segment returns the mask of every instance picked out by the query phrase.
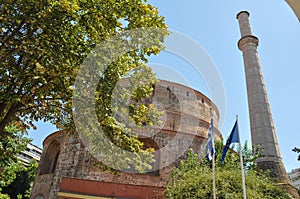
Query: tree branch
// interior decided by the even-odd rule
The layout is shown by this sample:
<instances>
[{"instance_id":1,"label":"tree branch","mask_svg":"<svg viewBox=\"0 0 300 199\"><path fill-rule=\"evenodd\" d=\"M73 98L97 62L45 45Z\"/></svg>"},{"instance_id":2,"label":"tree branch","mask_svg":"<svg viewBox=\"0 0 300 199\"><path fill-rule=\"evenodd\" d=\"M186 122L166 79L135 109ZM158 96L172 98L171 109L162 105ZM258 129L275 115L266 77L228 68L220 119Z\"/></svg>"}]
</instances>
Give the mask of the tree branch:
<instances>
[{"instance_id":1,"label":"tree branch","mask_svg":"<svg viewBox=\"0 0 300 199\"><path fill-rule=\"evenodd\" d=\"M1 102L0 105L0 115L2 115L2 113L4 110L6 106L6 102Z\"/></svg>"},{"instance_id":2,"label":"tree branch","mask_svg":"<svg viewBox=\"0 0 300 199\"><path fill-rule=\"evenodd\" d=\"M3 131L5 127L9 122L10 120L15 114L21 106L20 104L14 103L6 114L2 121L0 121L0 133L3 132Z\"/></svg>"},{"instance_id":3,"label":"tree branch","mask_svg":"<svg viewBox=\"0 0 300 199\"><path fill-rule=\"evenodd\" d=\"M0 49L1 51L3 47L7 45L6 44L18 33L16 32L20 32L19 31L25 23L25 20L23 20L19 25L12 33L7 39L3 41L2 46L1 44Z\"/></svg>"}]
</instances>

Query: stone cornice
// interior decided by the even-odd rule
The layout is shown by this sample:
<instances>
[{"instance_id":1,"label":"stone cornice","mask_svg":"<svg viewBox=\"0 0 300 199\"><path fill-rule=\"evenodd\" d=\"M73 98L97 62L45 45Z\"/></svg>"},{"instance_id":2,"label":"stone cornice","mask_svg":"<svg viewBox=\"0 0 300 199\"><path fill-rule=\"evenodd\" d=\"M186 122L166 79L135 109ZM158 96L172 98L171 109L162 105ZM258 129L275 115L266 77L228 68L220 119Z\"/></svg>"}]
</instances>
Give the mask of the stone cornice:
<instances>
[{"instance_id":1,"label":"stone cornice","mask_svg":"<svg viewBox=\"0 0 300 199\"><path fill-rule=\"evenodd\" d=\"M244 48L247 44L253 44L257 47L259 43L259 39L255 36L251 35L247 35L243 37L238 41L238 47L242 52Z\"/></svg>"}]
</instances>

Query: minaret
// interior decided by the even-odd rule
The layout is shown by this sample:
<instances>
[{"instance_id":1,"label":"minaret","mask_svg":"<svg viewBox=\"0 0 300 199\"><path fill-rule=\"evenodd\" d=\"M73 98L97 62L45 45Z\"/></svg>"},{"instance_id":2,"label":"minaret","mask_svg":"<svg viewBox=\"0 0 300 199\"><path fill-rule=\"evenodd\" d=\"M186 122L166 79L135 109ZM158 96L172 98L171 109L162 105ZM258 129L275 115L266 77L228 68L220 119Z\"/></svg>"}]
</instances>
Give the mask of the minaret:
<instances>
[{"instance_id":1,"label":"minaret","mask_svg":"<svg viewBox=\"0 0 300 199\"><path fill-rule=\"evenodd\" d=\"M289 184L289 179L281 158L280 151L276 134L273 121L269 102L263 76L257 51L257 47L259 42L258 38L252 35L252 33L249 21L249 14L247 11L243 11L237 14L237 18L239 22L241 37L238 43L238 47L243 53L246 80L250 121L252 145L260 147L262 150L262 157L257 159L257 163L258 169L266 170L270 170L271 176L280 182Z\"/></svg>"}]
</instances>

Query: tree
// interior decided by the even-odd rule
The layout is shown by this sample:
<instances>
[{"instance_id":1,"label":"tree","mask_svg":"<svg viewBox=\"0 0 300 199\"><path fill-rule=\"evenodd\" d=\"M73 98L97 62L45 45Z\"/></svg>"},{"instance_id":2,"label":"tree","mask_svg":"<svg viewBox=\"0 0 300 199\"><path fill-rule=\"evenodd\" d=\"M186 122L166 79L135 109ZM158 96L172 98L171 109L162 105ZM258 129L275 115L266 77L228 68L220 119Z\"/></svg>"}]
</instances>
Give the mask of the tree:
<instances>
[{"instance_id":1,"label":"tree","mask_svg":"<svg viewBox=\"0 0 300 199\"><path fill-rule=\"evenodd\" d=\"M25 168L23 164L18 160L18 154L25 149L27 145L30 141L30 139L26 138L18 129L13 126L8 125L5 129L0 135L0 198L10 198L6 193L5 195L2 189L3 188L10 185L17 177L19 172L20 172L26 169Z\"/></svg>"},{"instance_id":2,"label":"tree","mask_svg":"<svg viewBox=\"0 0 300 199\"><path fill-rule=\"evenodd\" d=\"M95 47L110 39L121 35L119 43L116 43L117 47L123 44L136 43L135 48L125 52L108 63L105 70L101 71L101 63L110 58L116 46L112 46L105 51L105 57L100 57L100 72L94 71L100 79L97 88L92 95L97 106L97 123L103 128L106 136L116 146L136 154L147 154L146 158L136 157L141 164L142 159L150 160L151 151L142 149L142 144L134 133L130 133L130 128L124 128L124 124L118 121L111 104L113 91L118 81L123 77L130 77L133 70L143 71L148 80L148 84L136 89L131 96L136 102L140 102L142 97L148 97L152 91L152 86L155 82L155 77L150 69L145 66L147 60L146 56L159 53L163 47L162 42L167 33L163 17L159 16L157 9L143 0L124 1L120 0L55 0L43 1L21 0L3 0L0 4L0 89L0 133L3 134L6 125L13 125L23 131L31 127L35 128L32 122L40 120L49 121L59 128L64 128L71 132L75 131L72 102L77 99L72 98L73 90L79 88L75 86L75 79L82 63ZM142 104L130 105L130 116L138 126L145 123L151 124L152 115L156 119L154 106ZM160 28L155 34L148 34L149 38L130 35L125 31L140 28ZM151 45L140 49L139 42L146 42L151 40ZM97 141L95 134L90 142ZM136 37L141 38L135 41Z\"/></svg>"},{"instance_id":3,"label":"tree","mask_svg":"<svg viewBox=\"0 0 300 199\"><path fill-rule=\"evenodd\" d=\"M4 186L11 183L14 179L16 176L16 171L21 167L17 156L21 151L25 150L27 145L30 141L31 140L27 138L23 136L23 135L19 130L12 126L7 126L4 132L0 134L0 186Z\"/></svg>"},{"instance_id":4,"label":"tree","mask_svg":"<svg viewBox=\"0 0 300 199\"><path fill-rule=\"evenodd\" d=\"M167 189L167 194L168 198L212 198L212 173L211 166L205 159L199 160L198 155L190 151L187 156L187 159L182 161L179 167L173 170L172 178ZM226 161L221 164L219 162L221 154L222 145L220 142L217 147L216 153L219 154L216 158L216 176L217 198L228 198L232 199L237 198L243 198L241 176L241 172L239 166L238 155L229 151L226 157ZM246 178L247 198L267 198L271 199L276 198L290 198L287 194L283 193L267 176L257 172L250 167L251 169L246 170L245 177ZM246 158L245 166L250 163ZM249 149L247 154L250 154Z\"/></svg>"},{"instance_id":5,"label":"tree","mask_svg":"<svg viewBox=\"0 0 300 199\"><path fill-rule=\"evenodd\" d=\"M297 153L299 153L298 157L298 161L300 161L300 152L300 148L295 147L292 151L293 151Z\"/></svg>"},{"instance_id":6,"label":"tree","mask_svg":"<svg viewBox=\"0 0 300 199\"><path fill-rule=\"evenodd\" d=\"M35 176L37 171L38 165L36 161L32 161L28 167L22 166L16 173L16 178L10 184L5 186L6 187L2 187L2 193L9 195L10 199L16 199L22 196L22 199L29 199Z\"/></svg>"}]
</instances>

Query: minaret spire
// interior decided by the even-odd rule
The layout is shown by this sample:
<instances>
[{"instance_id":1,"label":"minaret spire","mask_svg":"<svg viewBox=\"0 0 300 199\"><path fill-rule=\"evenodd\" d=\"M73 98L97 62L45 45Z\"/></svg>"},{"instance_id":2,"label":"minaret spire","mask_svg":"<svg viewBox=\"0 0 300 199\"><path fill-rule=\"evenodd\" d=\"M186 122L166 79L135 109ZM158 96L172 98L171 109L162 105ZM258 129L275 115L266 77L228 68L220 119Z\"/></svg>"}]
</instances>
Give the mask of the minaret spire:
<instances>
[{"instance_id":1,"label":"minaret spire","mask_svg":"<svg viewBox=\"0 0 300 199\"><path fill-rule=\"evenodd\" d=\"M247 11L243 11L237 14L237 18L239 22L241 37L238 43L238 47L243 53L246 80L248 99L249 114L250 118L251 132L252 145L261 147L263 155L257 159L258 168L264 170L271 170L271 176L280 182L289 183L288 175L283 164L276 134L274 126L269 102L263 76L257 51L257 47L259 42L258 38L252 35L252 33L249 21L249 14Z\"/></svg>"}]
</instances>

